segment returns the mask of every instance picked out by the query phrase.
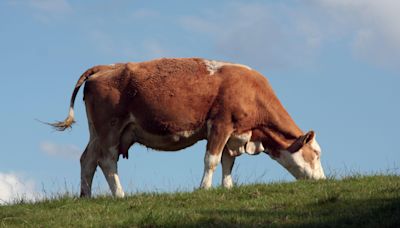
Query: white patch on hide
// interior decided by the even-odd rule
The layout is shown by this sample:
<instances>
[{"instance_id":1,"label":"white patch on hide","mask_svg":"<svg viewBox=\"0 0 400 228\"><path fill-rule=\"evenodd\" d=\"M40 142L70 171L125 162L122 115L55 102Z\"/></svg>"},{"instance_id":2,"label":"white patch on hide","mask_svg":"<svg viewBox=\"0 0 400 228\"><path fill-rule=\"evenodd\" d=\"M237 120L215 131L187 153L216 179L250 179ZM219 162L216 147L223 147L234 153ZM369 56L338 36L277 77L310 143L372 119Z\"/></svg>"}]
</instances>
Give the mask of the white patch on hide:
<instances>
[{"instance_id":1,"label":"white patch on hide","mask_svg":"<svg viewBox=\"0 0 400 228\"><path fill-rule=\"evenodd\" d=\"M181 138L177 135L173 135L172 138L172 139L174 142L178 142L180 139Z\"/></svg>"},{"instance_id":2,"label":"white patch on hide","mask_svg":"<svg viewBox=\"0 0 400 228\"><path fill-rule=\"evenodd\" d=\"M104 163L103 167L108 167L103 169L104 174L111 190L113 195L114 196L118 198L122 198L124 197L124 193L119 177L117 173L117 167L116 163L117 161L112 160L112 156L108 156L107 159L102 160L102 163ZM118 153L117 146L113 146L109 148L109 153L116 155L118 155Z\"/></svg>"},{"instance_id":3,"label":"white patch on hide","mask_svg":"<svg viewBox=\"0 0 400 228\"><path fill-rule=\"evenodd\" d=\"M201 182L201 188L208 189L210 188L212 184L212 180L213 174L217 166L220 162L222 153L218 155L214 155L210 153L207 151L205 156L204 163L204 171L203 178Z\"/></svg>"},{"instance_id":4,"label":"white patch on hide","mask_svg":"<svg viewBox=\"0 0 400 228\"><path fill-rule=\"evenodd\" d=\"M248 142L250 141L252 133L253 132L249 131L241 134L232 134L226 144L227 149L228 149L230 156L238 156L246 152L245 151L244 145Z\"/></svg>"},{"instance_id":5,"label":"white patch on hide","mask_svg":"<svg viewBox=\"0 0 400 228\"><path fill-rule=\"evenodd\" d=\"M72 106L71 108L70 106L69 111L68 117L72 117L70 118L74 119L74 110Z\"/></svg>"},{"instance_id":6,"label":"white patch on hide","mask_svg":"<svg viewBox=\"0 0 400 228\"><path fill-rule=\"evenodd\" d=\"M94 74L90 75L90 76L87 80L89 81L94 80L98 78L104 77L108 77L110 75L109 73L115 70L113 69L103 69L105 70L101 70Z\"/></svg>"},{"instance_id":7,"label":"white patch on hide","mask_svg":"<svg viewBox=\"0 0 400 228\"><path fill-rule=\"evenodd\" d=\"M176 133L172 135L172 139L176 142L180 141L182 139L180 138L185 138L185 139L189 138L195 134L201 129L199 128L195 130L191 130L181 131Z\"/></svg>"},{"instance_id":8,"label":"white patch on hide","mask_svg":"<svg viewBox=\"0 0 400 228\"><path fill-rule=\"evenodd\" d=\"M251 68L247 66L242 64L238 64L225 62L212 60L207 60L205 59L203 60L206 66L208 71L209 71L210 75L212 75L217 72L218 72L218 70L224 66L236 66L245 68L249 70L253 70Z\"/></svg>"},{"instance_id":9,"label":"white patch on hide","mask_svg":"<svg viewBox=\"0 0 400 228\"><path fill-rule=\"evenodd\" d=\"M253 142L251 141L246 144L246 148L245 150L247 154L254 155L259 154L261 152L265 151L265 149L262 144L261 142L257 141Z\"/></svg>"},{"instance_id":10,"label":"white patch on hide","mask_svg":"<svg viewBox=\"0 0 400 228\"><path fill-rule=\"evenodd\" d=\"M188 138L195 134L199 129L195 130L189 130L178 132L174 135L176 135L180 137Z\"/></svg>"},{"instance_id":11,"label":"white patch on hide","mask_svg":"<svg viewBox=\"0 0 400 228\"><path fill-rule=\"evenodd\" d=\"M231 174L227 175L224 175L223 178L223 186L228 189L232 188L233 186L233 182Z\"/></svg>"},{"instance_id":12,"label":"white patch on hide","mask_svg":"<svg viewBox=\"0 0 400 228\"><path fill-rule=\"evenodd\" d=\"M231 174L235 159L235 157L227 155L227 148L225 148L224 152L223 150L222 160L221 165L222 163L222 184L225 188L229 188L228 189L233 187L233 182Z\"/></svg>"},{"instance_id":13,"label":"white patch on hide","mask_svg":"<svg viewBox=\"0 0 400 228\"><path fill-rule=\"evenodd\" d=\"M263 151L264 151L264 148L261 142L255 141L256 142L250 141L253 132L249 131L241 134L232 134L227 143L226 146L231 157L232 156L238 156L244 153L246 153L250 155L254 155L258 154Z\"/></svg>"}]
</instances>

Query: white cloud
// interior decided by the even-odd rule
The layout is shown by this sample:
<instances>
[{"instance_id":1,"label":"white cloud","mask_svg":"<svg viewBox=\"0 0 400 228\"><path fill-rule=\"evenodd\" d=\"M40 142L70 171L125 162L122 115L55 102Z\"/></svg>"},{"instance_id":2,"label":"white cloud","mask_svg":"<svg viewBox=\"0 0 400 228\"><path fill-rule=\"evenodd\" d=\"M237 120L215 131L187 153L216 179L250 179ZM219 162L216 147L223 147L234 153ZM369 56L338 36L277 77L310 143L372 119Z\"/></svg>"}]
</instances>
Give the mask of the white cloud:
<instances>
[{"instance_id":1,"label":"white cloud","mask_svg":"<svg viewBox=\"0 0 400 228\"><path fill-rule=\"evenodd\" d=\"M19 175L12 173L0 173L0 205L3 204L13 203L19 200L30 201L34 201L40 199L41 195L35 190L35 185L33 181L25 179Z\"/></svg>"},{"instance_id":2,"label":"white cloud","mask_svg":"<svg viewBox=\"0 0 400 228\"><path fill-rule=\"evenodd\" d=\"M283 4L230 4L221 11L215 12L207 11L203 17L188 17L182 18L181 22L184 27L195 32L201 33L212 38L215 42L215 48L217 52L228 56L231 60L238 61L245 63L250 63L254 66L265 66L277 68L296 67L306 64L315 56L321 43L321 34L311 20L306 23L304 15L299 13L294 9Z\"/></svg>"},{"instance_id":3,"label":"white cloud","mask_svg":"<svg viewBox=\"0 0 400 228\"><path fill-rule=\"evenodd\" d=\"M315 5L327 13L331 18L337 30L344 30L350 37L350 44L353 50L354 55L371 63L383 66L390 66L388 67L398 66L398 61L400 57L400 1L396 0L382 0L378 1L374 0L321 0L315 1Z\"/></svg>"},{"instance_id":4,"label":"white cloud","mask_svg":"<svg viewBox=\"0 0 400 228\"><path fill-rule=\"evenodd\" d=\"M39 146L41 151L51 156L57 156L68 159L75 159L73 160L79 159L80 155L82 154L83 150L73 145L62 145L47 141L43 141L45 142L41 142Z\"/></svg>"},{"instance_id":5,"label":"white cloud","mask_svg":"<svg viewBox=\"0 0 400 228\"><path fill-rule=\"evenodd\" d=\"M190 16L182 18L181 23L183 27L212 39L215 45L215 50L220 54L224 54L230 58L254 65L281 68L306 66L316 61L321 49L338 42L342 44L342 48L348 48L350 54L369 63L382 66L397 66L400 58L400 0L311 0L302 2L298 1L284 2L254 3L229 4L223 9L204 11L203 16Z\"/></svg>"}]
</instances>

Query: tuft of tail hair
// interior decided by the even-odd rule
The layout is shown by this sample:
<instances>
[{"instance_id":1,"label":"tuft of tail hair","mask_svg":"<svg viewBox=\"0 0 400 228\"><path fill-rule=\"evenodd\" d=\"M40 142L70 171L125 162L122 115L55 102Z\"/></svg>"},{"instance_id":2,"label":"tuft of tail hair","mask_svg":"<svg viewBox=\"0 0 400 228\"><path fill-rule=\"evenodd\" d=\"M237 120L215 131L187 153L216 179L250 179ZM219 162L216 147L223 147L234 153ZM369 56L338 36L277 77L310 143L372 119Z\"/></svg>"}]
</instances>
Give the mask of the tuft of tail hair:
<instances>
[{"instance_id":1,"label":"tuft of tail hair","mask_svg":"<svg viewBox=\"0 0 400 228\"><path fill-rule=\"evenodd\" d=\"M69 114L65 120L63 121L59 121L52 123L45 123L51 126L56 130L59 131L63 131L69 128L72 128L72 126L75 122L74 118L74 114L73 107L71 107L70 110Z\"/></svg>"}]
</instances>

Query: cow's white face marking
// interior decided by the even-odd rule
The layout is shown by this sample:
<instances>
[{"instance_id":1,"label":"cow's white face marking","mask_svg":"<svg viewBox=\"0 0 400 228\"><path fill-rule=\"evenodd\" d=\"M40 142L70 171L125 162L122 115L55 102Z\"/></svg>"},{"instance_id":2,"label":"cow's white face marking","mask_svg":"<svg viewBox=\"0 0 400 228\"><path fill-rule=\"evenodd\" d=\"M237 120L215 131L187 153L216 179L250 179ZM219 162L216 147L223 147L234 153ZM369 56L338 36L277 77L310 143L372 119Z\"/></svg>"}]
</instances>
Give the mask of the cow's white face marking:
<instances>
[{"instance_id":1,"label":"cow's white face marking","mask_svg":"<svg viewBox=\"0 0 400 228\"><path fill-rule=\"evenodd\" d=\"M313 173L313 179L326 179L321 163L320 157L321 155L321 150L320 146L316 140L315 137L311 142L311 147L314 151L315 154L317 154L317 156L315 156L313 163L314 164Z\"/></svg>"},{"instance_id":2,"label":"cow's white face marking","mask_svg":"<svg viewBox=\"0 0 400 228\"><path fill-rule=\"evenodd\" d=\"M304 146L296 152L292 153L286 150L281 150L279 157L270 156L283 166L297 179L316 179L314 180L322 179L326 179L323 169L321 164L320 157L321 150L319 145L314 138L310 143L309 147ZM315 153L315 156L313 156L313 160L309 162L304 159L303 153ZM310 149L314 151L305 151Z\"/></svg>"},{"instance_id":3,"label":"cow's white face marking","mask_svg":"<svg viewBox=\"0 0 400 228\"><path fill-rule=\"evenodd\" d=\"M246 69L251 70L251 68L247 66L242 64L239 64L224 62L212 60L205 60L207 59L203 60L207 68L207 69L210 73L210 75L212 75L217 72L218 72L219 69L224 66L236 66L246 68Z\"/></svg>"},{"instance_id":4,"label":"cow's white face marking","mask_svg":"<svg viewBox=\"0 0 400 228\"><path fill-rule=\"evenodd\" d=\"M315 140L317 139L313 139L311 142L311 146L319 155L321 153L321 149L317 141Z\"/></svg>"}]
</instances>

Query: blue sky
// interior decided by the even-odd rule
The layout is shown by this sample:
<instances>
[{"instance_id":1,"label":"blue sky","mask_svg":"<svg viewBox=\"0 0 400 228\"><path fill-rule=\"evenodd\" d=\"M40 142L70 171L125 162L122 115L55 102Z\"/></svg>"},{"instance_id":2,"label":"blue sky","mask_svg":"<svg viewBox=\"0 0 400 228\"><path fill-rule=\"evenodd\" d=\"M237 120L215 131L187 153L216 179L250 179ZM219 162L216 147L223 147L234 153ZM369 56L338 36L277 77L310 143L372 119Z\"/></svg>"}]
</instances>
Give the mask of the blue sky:
<instances>
[{"instance_id":1,"label":"blue sky","mask_svg":"<svg viewBox=\"0 0 400 228\"><path fill-rule=\"evenodd\" d=\"M0 116L1 135L0 184L0 203L18 195L26 195L29 199L39 194L79 190L79 156L89 140L85 112L80 92L75 107L77 123L72 131L56 132L35 120L51 121L65 119L72 90L80 74L93 65L133 61L143 61L161 57L202 57L246 64L268 77L278 96L298 125L305 131L314 129L323 151L322 162L327 174L339 175L357 172L368 174L388 170L399 174L400 162L399 148L400 110L399 102L400 94L400 2L393 0L375 0L241 1L131 1L125 0L105 1L49 0L6 0L0 2L0 54L1 80L0 101L2 105ZM201 142L179 153L155 152L140 146L131 147L129 160L120 160L119 167L122 184L128 192L191 190L199 185L202 174L205 142ZM290 181L294 180L287 171L266 156L241 156L235 162L234 177L239 183L266 182L281 180ZM102 173L98 169L94 182L96 192L108 192ZM214 185L219 185L221 176L219 168L214 178Z\"/></svg>"}]
</instances>

